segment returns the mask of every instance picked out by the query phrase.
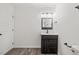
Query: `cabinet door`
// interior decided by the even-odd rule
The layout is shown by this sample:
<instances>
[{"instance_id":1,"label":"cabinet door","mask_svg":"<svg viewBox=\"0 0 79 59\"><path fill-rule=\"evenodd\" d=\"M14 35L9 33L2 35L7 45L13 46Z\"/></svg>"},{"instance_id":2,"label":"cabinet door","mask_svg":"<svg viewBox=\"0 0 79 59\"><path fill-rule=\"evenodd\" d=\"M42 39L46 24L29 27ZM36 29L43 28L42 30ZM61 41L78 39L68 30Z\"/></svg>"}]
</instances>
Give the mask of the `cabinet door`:
<instances>
[{"instance_id":1,"label":"cabinet door","mask_svg":"<svg viewBox=\"0 0 79 59\"><path fill-rule=\"evenodd\" d=\"M47 46L50 47L57 47L57 40L53 39L48 39L47 42Z\"/></svg>"},{"instance_id":2,"label":"cabinet door","mask_svg":"<svg viewBox=\"0 0 79 59\"><path fill-rule=\"evenodd\" d=\"M48 39L47 42L47 53L57 54L57 39Z\"/></svg>"},{"instance_id":3,"label":"cabinet door","mask_svg":"<svg viewBox=\"0 0 79 59\"><path fill-rule=\"evenodd\" d=\"M47 44L45 43L48 42L44 39L42 39L41 42L41 51L42 53L46 53L47 48Z\"/></svg>"}]
</instances>

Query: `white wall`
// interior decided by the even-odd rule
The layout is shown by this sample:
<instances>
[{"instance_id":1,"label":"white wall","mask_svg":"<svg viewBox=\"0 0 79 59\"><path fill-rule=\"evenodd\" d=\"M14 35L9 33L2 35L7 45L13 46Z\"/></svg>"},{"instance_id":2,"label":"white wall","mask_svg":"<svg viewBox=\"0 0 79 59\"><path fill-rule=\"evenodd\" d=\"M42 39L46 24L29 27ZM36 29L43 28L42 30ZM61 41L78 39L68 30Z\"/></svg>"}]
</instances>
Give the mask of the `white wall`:
<instances>
[{"instance_id":1,"label":"white wall","mask_svg":"<svg viewBox=\"0 0 79 59\"><path fill-rule=\"evenodd\" d=\"M15 47L39 47L40 44L41 42L40 42L40 34L39 33L40 33L40 28L39 28L41 26L39 25L40 24L40 20L38 19L38 11L34 8L29 6L25 6L23 5L23 6L20 6L18 7L16 6L16 14L15 14ZM24 6L24 7L23 6Z\"/></svg>"},{"instance_id":2,"label":"white wall","mask_svg":"<svg viewBox=\"0 0 79 59\"><path fill-rule=\"evenodd\" d=\"M4 54L12 48L12 28L11 24L12 16L13 12L12 14L13 10L13 8L11 4L0 4L0 32L2 35L0 37L0 54Z\"/></svg>"},{"instance_id":3,"label":"white wall","mask_svg":"<svg viewBox=\"0 0 79 59\"><path fill-rule=\"evenodd\" d=\"M40 20L40 12L44 11L45 9L45 12L48 8L50 12L52 10L54 9L50 8L50 9L45 6L50 6L48 5L44 5L43 3L41 7L40 5L42 4L16 4L16 7L15 12L16 10L15 15L15 47L23 47L30 48L28 47L33 48L38 48L36 47L40 48L41 44L41 39L40 34L41 30L40 29L41 25ZM52 6L53 8L55 7L53 6Z\"/></svg>"},{"instance_id":4,"label":"white wall","mask_svg":"<svg viewBox=\"0 0 79 59\"><path fill-rule=\"evenodd\" d=\"M64 42L68 42L70 46L71 45L79 45L79 25L78 27L79 23L79 10L75 9L75 6L78 4L58 4L56 8L57 8L56 11L56 17L59 17L58 21L59 20L57 24L54 25L54 32L58 32L60 36L60 39L59 39L61 43L61 49L62 51L61 50L62 54L73 54L70 50L70 49L65 46L64 47Z\"/></svg>"},{"instance_id":5,"label":"white wall","mask_svg":"<svg viewBox=\"0 0 79 59\"><path fill-rule=\"evenodd\" d=\"M55 12L54 9L55 9L55 5L51 4L51 5L46 4L48 5L34 4L16 4L16 8L15 11L16 9L15 16L15 47L25 47L23 48L27 47L25 48L30 47L34 47L32 48L40 47L41 43L40 40L41 42L40 34L40 30L41 32L40 28L40 24L41 26L40 21L40 16L39 16L41 11L50 11ZM77 32L79 32L79 28L78 23L79 25L78 21L79 23L79 10L78 10L74 8L76 4L56 4L56 16L55 16L58 21L58 23L54 23L53 30L49 31L51 33L58 33L59 37L59 53L62 54L73 54L70 50L70 49L65 46L64 43L64 42L68 42L71 46L71 44L75 44L79 45L79 36L78 38L79 33ZM47 6L52 6L49 8L45 7Z\"/></svg>"}]
</instances>

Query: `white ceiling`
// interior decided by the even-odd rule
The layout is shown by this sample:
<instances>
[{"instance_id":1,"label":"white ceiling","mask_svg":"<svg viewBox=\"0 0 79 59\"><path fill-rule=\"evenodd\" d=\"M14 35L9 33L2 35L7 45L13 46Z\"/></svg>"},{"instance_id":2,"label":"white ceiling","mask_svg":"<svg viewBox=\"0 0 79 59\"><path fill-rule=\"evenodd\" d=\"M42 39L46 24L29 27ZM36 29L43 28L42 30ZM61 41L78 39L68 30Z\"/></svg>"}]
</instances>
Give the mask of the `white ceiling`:
<instances>
[{"instance_id":1,"label":"white ceiling","mask_svg":"<svg viewBox=\"0 0 79 59\"><path fill-rule=\"evenodd\" d=\"M25 5L23 6L30 5L37 7L47 7L45 6L50 7L56 6L56 4L54 3L15 3L16 6L20 6Z\"/></svg>"},{"instance_id":2,"label":"white ceiling","mask_svg":"<svg viewBox=\"0 0 79 59\"><path fill-rule=\"evenodd\" d=\"M36 8L40 10L45 10L43 11L48 10L54 11L56 8L56 4L54 3L15 3L17 4L13 4L17 7L25 7Z\"/></svg>"}]
</instances>

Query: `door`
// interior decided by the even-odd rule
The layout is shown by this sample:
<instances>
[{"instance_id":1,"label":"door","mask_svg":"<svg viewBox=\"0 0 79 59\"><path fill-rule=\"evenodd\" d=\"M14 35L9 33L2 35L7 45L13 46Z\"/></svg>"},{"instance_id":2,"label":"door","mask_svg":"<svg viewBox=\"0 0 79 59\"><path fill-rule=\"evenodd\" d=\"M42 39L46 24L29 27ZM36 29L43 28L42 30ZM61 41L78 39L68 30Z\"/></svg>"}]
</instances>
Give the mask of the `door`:
<instances>
[{"instance_id":1,"label":"door","mask_svg":"<svg viewBox=\"0 0 79 59\"><path fill-rule=\"evenodd\" d=\"M14 46L12 46L13 38L12 25L11 20L12 22L12 16L13 14L12 13L13 9L12 11L13 7L9 4L0 4L0 33L3 35L0 35L0 54L4 54Z\"/></svg>"}]
</instances>

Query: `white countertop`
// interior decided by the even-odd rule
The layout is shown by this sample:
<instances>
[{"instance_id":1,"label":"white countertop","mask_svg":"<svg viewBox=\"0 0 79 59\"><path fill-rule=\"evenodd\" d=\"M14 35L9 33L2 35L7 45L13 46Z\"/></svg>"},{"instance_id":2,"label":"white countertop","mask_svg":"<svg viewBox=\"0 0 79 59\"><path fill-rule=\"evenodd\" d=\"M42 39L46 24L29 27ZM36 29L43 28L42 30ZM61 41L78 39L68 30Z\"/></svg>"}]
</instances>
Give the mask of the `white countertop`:
<instances>
[{"instance_id":1,"label":"white countertop","mask_svg":"<svg viewBox=\"0 0 79 59\"><path fill-rule=\"evenodd\" d=\"M58 33L41 33L41 35L58 35Z\"/></svg>"}]
</instances>

